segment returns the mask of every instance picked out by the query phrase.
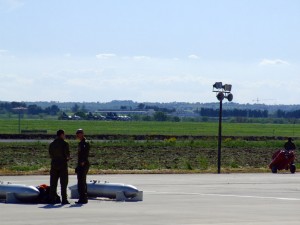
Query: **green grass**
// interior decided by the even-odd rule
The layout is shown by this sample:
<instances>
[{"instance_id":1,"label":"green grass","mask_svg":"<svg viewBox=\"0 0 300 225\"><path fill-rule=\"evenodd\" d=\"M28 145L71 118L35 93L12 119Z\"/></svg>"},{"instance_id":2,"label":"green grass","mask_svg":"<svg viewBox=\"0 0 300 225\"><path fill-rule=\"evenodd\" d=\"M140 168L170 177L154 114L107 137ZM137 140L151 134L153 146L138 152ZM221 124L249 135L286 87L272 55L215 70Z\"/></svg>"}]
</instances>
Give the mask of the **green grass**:
<instances>
[{"instance_id":1,"label":"green grass","mask_svg":"<svg viewBox=\"0 0 300 225\"><path fill-rule=\"evenodd\" d=\"M172 138L162 141L143 141L143 142L128 140L102 141L91 141L90 161L91 163L91 173L107 173L107 171L133 171L142 173L143 171L155 173L159 172L186 173L195 172L199 173L204 172L217 172L217 141L212 139L208 140L177 140ZM222 146L222 171L231 172L237 171L240 172L271 172L268 168L273 152L282 147L283 141L257 141L235 140L227 139ZM48 153L48 147L49 143L43 142L20 142L0 143L0 175L9 174L49 174L50 160ZM74 173L74 169L77 161L77 141L69 141L72 159L69 163L70 173ZM300 146L300 141L295 141L296 145ZM296 165L299 166L299 162L296 158Z\"/></svg>"},{"instance_id":2,"label":"green grass","mask_svg":"<svg viewBox=\"0 0 300 225\"><path fill-rule=\"evenodd\" d=\"M67 134L74 134L78 128L83 128L87 135L167 135L171 137L161 141L157 140L135 141L131 137L124 140L113 140L99 141L91 140L91 171L98 173L105 171L149 171L154 172L167 171L172 173L181 172L216 172L218 123L208 122L134 122L108 121L69 121L34 119L21 119L21 129L34 130L47 130L48 134L55 134L58 129L64 129ZM300 137L300 124L243 124L223 122L223 136L227 136L222 140L222 171L230 172L234 171L245 172L270 171L267 167L273 152L278 149L282 148L284 141L263 138L249 141L242 137L251 136L285 137L289 136ZM7 174L48 173L50 164L48 153L48 142L0 143L0 175ZM18 134L19 120L15 119L0 119L0 134ZM76 163L76 146L77 142L70 138L70 145L73 159L69 165L72 173ZM205 136L199 140L194 138L180 139L174 137L182 135L193 136ZM296 146L300 146L300 140L296 138L295 142ZM299 169L300 163L296 160Z\"/></svg>"},{"instance_id":3,"label":"green grass","mask_svg":"<svg viewBox=\"0 0 300 225\"><path fill-rule=\"evenodd\" d=\"M23 119L21 122L21 129L32 130L47 130L48 134L55 134L58 129L64 129L67 134L74 134L77 129L81 128L85 130L86 134L92 135L101 134L109 135L109 134L113 135L117 134L124 135L171 135L178 136L176 135L205 136L218 136L218 122L140 122L142 121L137 122L131 121L132 122L112 121L74 121L27 119ZM300 124L258 124L236 123L231 123L223 122L222 135L227 136L276 136L280 136L285 137L289 136L294 137L300 136ZM17 119L0 119L0 134L17 134L19 130L18 121Z\"/></svg>"}]
</instances>

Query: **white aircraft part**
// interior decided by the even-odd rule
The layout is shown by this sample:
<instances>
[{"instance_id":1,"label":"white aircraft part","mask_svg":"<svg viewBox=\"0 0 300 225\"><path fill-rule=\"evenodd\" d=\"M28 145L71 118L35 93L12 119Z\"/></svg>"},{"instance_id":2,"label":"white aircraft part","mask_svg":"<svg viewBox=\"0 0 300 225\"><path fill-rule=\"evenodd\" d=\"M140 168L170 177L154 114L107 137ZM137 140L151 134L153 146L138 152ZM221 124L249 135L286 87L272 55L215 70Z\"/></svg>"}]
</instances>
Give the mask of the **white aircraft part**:
<instances>
[{"instance_id":1,"label":"white aircraft part","mask_svg":"<svg viewBox=\"0 0 300 225\"><path fill-rule=\"evenodd\" d=\"M88 197L103 197L117 200L122 199L126 199L124 200L120 200L121 201L129 200L142 201L143 199L143 193L140 191L135 187L134 186L125 184L117 183L100 182L100 181L93 180L93 181L87 183L87 191ZM79 196L78 197L77 185L74 185L68 188L71 190L71 198L78 198Z\"/></svg>"},{"instance_id":2,"label":"white aircraft part","mask_svg":"<svg viewBox=\"0 0 300 225\"><path fill-rule=\"evenodd\" d=\"M5 199L7 203L26 202L34 201L38 197L40 193L38 189L36 187L32 186L28 186L21 184L12 184L8 182L0 182L0 199Z\"/></svg>"},{"instance_id":3,"label":"white aircraft part","mask_svg":"<svg viewBox=\"0 0 300 225\"><path fill-rule=\"evenodd\" d=\"M21 201L16 198L15 193L8 193L6 194L6 198L5 202L8 203L21 203Z\"/></svg>"},{"instance_id":4,"label":"white aircraft part","mask_svg":"<svg viewBox=\"0 0 300 225\"><path fill-rule=\"evenodd\" d=\"M143 191L138 191L138 192L135 196L131 198L127 198L124 194L124 192L117 192L116 195L116 201L143 201Z\"/></svg>"}]
</instances>

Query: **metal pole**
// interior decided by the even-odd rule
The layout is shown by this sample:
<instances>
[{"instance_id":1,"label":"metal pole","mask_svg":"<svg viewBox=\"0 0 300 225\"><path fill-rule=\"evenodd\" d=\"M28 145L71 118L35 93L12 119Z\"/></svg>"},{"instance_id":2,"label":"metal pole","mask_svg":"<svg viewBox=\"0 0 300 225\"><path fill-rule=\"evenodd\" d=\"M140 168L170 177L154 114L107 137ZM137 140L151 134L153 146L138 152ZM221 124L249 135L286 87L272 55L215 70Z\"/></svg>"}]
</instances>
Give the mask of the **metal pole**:
<instances>
[{"instance_id":1,"label":"metal pole","mask_svg":"<svg viewBox=\"0 0 300 225\"><path fill-rule=\"evenodd\" d=\"M21 134L21 126L20 122L21 118L21 110L19 110L19 118L18 122L19 128L19 134Z\"/></svg>"},{"instance_id":2,"label":"metal pole","mask_svg":"<svg viewBox=\"0 0 300 225\"><path fill-rule=\"evenodd\" d=\"M219 116L219 127L218 142L218 174L222 173L221 172L221 150L222 134L222 100L220 100Z\"/></svg>"}]
</instances>

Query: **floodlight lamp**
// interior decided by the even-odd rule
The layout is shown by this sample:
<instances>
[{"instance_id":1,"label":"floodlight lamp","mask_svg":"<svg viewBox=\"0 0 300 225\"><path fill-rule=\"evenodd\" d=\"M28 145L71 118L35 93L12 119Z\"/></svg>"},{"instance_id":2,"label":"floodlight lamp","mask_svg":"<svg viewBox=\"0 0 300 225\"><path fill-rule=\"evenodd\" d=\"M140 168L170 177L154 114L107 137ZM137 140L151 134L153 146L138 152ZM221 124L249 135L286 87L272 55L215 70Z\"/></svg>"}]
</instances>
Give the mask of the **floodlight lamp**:
<instances>
[{"instance_id":1,"label":"floodlight lamp","mask_svg":"<svg viewBox=\"0 0 300 225\"><path fill-rule=\"evenodd\" d=\"M228 92L230 92L232 88L232 85L230 84L225 84L223 87L224 90Z\"/></svg>"},{"instance_id":2,"label":"floodlight lamp","mask_svg":"<svg viewBox=\"0 0 300 225\"><path fill-rule=\"evenodd\" d=\"M222 101L224 98L225 97L223 92L219 92L217 95L217 99L220 101Z\"/></svg>"},{"instance_id":3,"label":"floodlight lamp","mask_svg":"<svg viewBox=\"0 0 300 225\"><path fill-rule=\"evenodd\" d=\"M233 99L233 95L231 93L226 96L228 97L226 97L229 102L231 102Z\"/></svg>"},{"instance_id":4,"label":"floodlight lamp","mask_svg":"<svg viewBox=\"0 0 300 225\"><path fill-rule=\"evenodd\" d=\"M213 88L220 89L222 89L222 82L215 82L215 85L214 83Z\"/></svg>"}]
</instances>

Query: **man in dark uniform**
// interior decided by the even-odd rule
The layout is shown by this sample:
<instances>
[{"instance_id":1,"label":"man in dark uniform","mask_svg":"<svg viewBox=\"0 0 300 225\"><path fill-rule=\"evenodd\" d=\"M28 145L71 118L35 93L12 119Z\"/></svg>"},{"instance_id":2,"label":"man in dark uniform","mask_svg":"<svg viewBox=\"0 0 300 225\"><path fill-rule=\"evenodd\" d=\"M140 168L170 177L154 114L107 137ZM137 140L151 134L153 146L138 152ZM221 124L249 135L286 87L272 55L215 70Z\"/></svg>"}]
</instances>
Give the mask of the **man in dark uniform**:
<instances>
[{"instance_id":1,"label":"man in dark uniform","mask_svg":"<svg viewBox=\"0 0 300 225\"><path fill-rule=\"evenodd\" d=\"M62 196L61 204L69 204L67 197L68 174L68 163L67 163L70 158L69 144L65 141L65 134L64 130L58 130L56 139L49 145L49 154L51 158L50 182L50 203L55 204L55 203L59 203L59 201L57 197L57 189L58 179L60 179L61 189L61 198Z\"/></svg>"},{"instance_id":2,"label":"man in dark uniform","mask_svg":"<svg viewBox=\"0 0 300 225\"><path fill-rule=\"evenodd\" d=\"M75 203L80 204L84 204L88 203L87 188L86 179L89 168L89 163L88 159L90 147L89 143L84 136L84 132L81 128L76 131L76 138L80 141L78 144L78 163L76 169L78 183L77 183L79 198L79 200Z\"/></svg>"},{"instance_id":3,"label":"man in dark uniform","mask_svg":"<svg viewBox=\"0 0 300 225\"><path fill-rule=\"evenodd\" d=\"M291 141L293 141L293 139L289 137L288 140L284 145L284 147L286 151L295 150L296 148L295 144Z\"/></svg>"}]
</instances>

